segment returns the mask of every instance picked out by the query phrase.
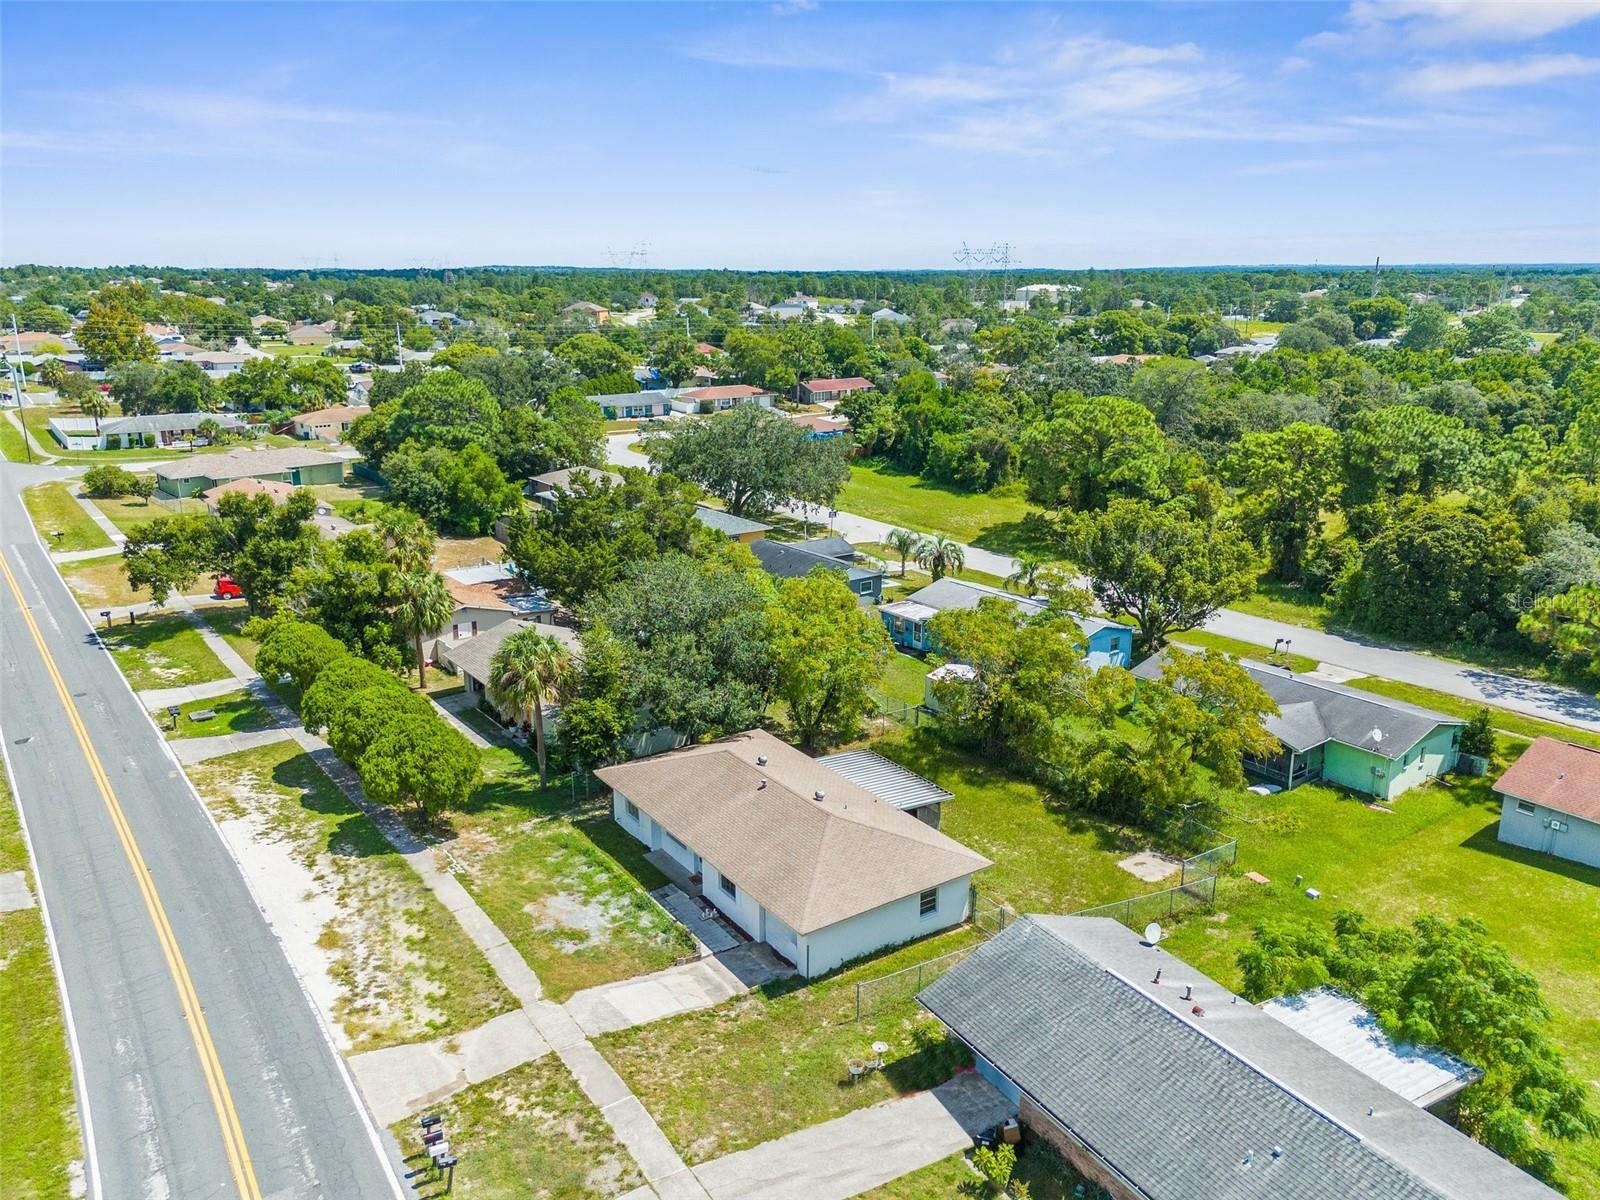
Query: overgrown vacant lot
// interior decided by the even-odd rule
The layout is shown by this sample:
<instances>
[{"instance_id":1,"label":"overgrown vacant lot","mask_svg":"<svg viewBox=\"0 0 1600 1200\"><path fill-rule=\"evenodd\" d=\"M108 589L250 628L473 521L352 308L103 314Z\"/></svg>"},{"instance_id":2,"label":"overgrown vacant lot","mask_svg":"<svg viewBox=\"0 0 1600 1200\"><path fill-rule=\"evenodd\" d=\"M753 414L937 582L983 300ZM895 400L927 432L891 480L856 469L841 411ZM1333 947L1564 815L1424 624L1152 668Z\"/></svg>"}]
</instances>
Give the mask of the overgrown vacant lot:
<instances>
[{"instance_id":1,"label":"overgrown vacant lot","mask_svg":"<svg viewBox=\"0 0 1600 1200\"><path fill-rule=\"evenodd\" d=\"M688 1163L701 1163L905 1093L937 1085L967 1061L964 1049L944 1038L941 1027L903 989L857 1024L855 983L972 944L977 934L962 928L920 942L805 987L789 981L709 1009L603 1036L595 1044L626 1080ZM866 1057L877 1039L889 1044L885 1068L850 1084L847 1064L851 1058Z\"/></svg>"},{"instance_id":2,"label":"overgrown vacant lot","mask_svg":"<svg viewBox=\"0 0 1600 1200\"><path fill-rule=\"evenodd\" d=\"M198 631L182 616L140 619L137 624L119 623L108 632L101 627L101 636L112 652L113 658L136 691L184 686L229 678L229 671L206 644Z\"/></svg>"},{"instance_id":3,"label":"overgrown vacant lot","mask_svg":"<svg viewBox=\"0 0 1600 1200\"><path fill-rule=\"evenodd\" d=\"M470 1029L517 1005L452 917L365 815L353 806L295 741L288 740L189 768L194 784L227 831L258 892L293 898L296 924L306 928L300 940L288 932L291 954L314 995L330 1009L350 1051L364 1051Z\"/></svg>"},{"instance_id":4,"label":"overgrown vacant lot","mask_svg":"<svg viewBox=\"0 0 1600 1200\"><path fill-rule=\"evenodd\" d=\"M1273 881L1262 887L1234 874L1222 878L1215 912L1184 917L1167 940L1166 948L1232 987L1241 984L1235 957L1258 922L1289 917L1328 921L1339 908L1352 908L1379 922L1402 923L1423 915L1479 917L1519 964L1538 977L1555 1017L1550 1031L1576 1073L1593 1084L1600 1079L1600 1012L1594 1001L1600 933L1600 871L1499 843L1496 836L1498 807L1486 778L1412 790L1385 812L1330 788L1308 785L1277 797L1237 797L1227 831L1240 837L1238 870L1255 870ZM1576 1195L1600 1195L1600 1143L1552 1144ZM1322 899L1313 902L1294 886L1295 874L1304 874L1303 886L1320 888Z\"/></svg>"},{"instance_id":5,"label":"overgrown vacant lot","mask_svg":"<svg viewBox=\"0 0 1600 1200\"><path fill-rule=\"evenodd\" d=\"M463 882L537 973L550 997L559 1001L584 988L661 969L695 948L685 931L646 894L668 881L644 859L644 847L620 830L611 819L609 794L577 806L565 781L541 791L532 760L517 749L497 748L483 752L486 781L464 811L449 816L457 835L447 846L466 871Z\"/></svg>"},{"instance_id":6,"label":"overgrown vacant lot","mask_svg":"<svg viewBox=\"0 0 1600 1200\"><path fill-rule=\"evenodd\" d=\"M1017 491L1009 488L989 493L962 492L873 462L859 462L852 466L851 477L836 500L838 509L923 532L943 532L957 540L1005 553L1029 548L1040 549L1038 532L1026 519L1037 510Z\"/></svg>"},{"instance_id":7,"label":"overgrown vacant lot","mask_svg":"<svg viewBox=\"0 0 1600 1200\"><path fill-rule=\"evenodd\" d=\"M560 1060L552 1054L465 1090L429 1108L443 1117L453 1153L461 1158L452 1193L466 1200L588 1200L615 1196L639 1186L643 1181L633 1160L618 1143L603 1116L590 1103ZM415 1170L425 1162L415 1119L396 1123L392 1129L410 1168ZM422 1186L419 1196L438 1195L438 1187Z\"/></svg>"},{"instance_id":8,"label":"overgrown vacant lot","mask_svg":"<svg viewBox=\"0 0 1600 1200\"><path fill-rule=\"evenodd\" d=\"M52 551L70 552L112 547L112 539L84 512L67 483L47 483L26 489L23 493L24 503L44 545Z\"/></svg>"},{"instance_id":9,"label":"overgrown vacant lot","mask_svg":"<svg viewBox=\"0 0 1600 1200\"><path fill-rule=\"evenodd\" d=\"M58 570L81 606L94 616L101 609L149 602L152 598L147 588L134 589L129 586L123 567L123 559L120 553L113 553L106 556L60 564Z\"/></svg>"},{"instance_id":10,"label":"overgrown vacant lot","mask_svg":"<svg viewBox=\"0 0 1600 1200\"><path fill-rule=\"evenodd\" d=\"M74 1162L83 1154L74 1102L72 1074L57 986L40 910L36 907L0 914L0 1080L0 1180L7 1200L51 1200L71 1194ZM20 824L6 779L0 774L0 873L23 871L30 891L37 897L37 882L32 876Z\"/></svg>"}]
</instances>

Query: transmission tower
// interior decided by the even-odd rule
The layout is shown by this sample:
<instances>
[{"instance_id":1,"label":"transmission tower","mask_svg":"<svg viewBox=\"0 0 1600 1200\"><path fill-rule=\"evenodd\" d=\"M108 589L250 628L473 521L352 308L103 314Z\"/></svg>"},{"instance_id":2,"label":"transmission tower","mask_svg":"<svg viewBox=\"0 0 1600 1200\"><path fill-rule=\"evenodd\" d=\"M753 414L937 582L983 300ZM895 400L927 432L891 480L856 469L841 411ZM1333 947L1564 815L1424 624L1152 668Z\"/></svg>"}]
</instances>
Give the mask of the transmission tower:
<instances>
[{"instance_id":1,"label":"transmission tower","mask_svg":"<svg viewBox=\"0 0 1600 1200\"><path fill-rule=\"evenodd\" d=\"M974 301L980 300L986 283L991 273L996 274L1002 299L1009 290L1011 268L1017 264L1010 242L996 243L986 247L974 247L964 242L953 254L955 261L967 269L970 289Z\"/></svg>"},{"instance_id":2,"label":"transmission tower","mask_svg":"<svg viewBox=\"0 0 1600 1200\"><path fill-rule=\"evenodd\" d=\"M634 270L643 269L649 266L649 243L641 242L626 250L607 249L606 254L613 267Z\"/></svg>"}]
</instances>

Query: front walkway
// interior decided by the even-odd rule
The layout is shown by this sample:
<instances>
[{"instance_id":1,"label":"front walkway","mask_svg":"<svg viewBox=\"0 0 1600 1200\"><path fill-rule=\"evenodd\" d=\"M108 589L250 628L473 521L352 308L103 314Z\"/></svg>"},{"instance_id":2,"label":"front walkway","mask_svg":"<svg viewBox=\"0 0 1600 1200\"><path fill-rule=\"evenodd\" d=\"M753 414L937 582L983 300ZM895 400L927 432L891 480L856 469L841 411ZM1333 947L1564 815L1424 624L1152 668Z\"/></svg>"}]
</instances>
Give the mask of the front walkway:
<instances>
[{"instance_id":1,"label":"front walkway","mask_svg":"<svg viewBox=\"0 0 1600 1200\"><path fill-rule=\"evenodd\" d=\"M875 1105L696 1167L693 1172L713 1200L844 1200L971 1147L974 1136L1015 1114L1015 1108L975 1073L965 1073L934 1089Z\"/></svg>"},{"instance_id":2,"label":"front walkway","mask_svg":"<svg viewBox=\"0 0 1600 1200\"><path fill-rule=\"evenodd\" d=\"M737 944L720 953L646 975L579 991L566 1002L566 1009L582 1029L591 1037L707 1008L746 993L763 984L794 974L779 962L766 947L753 943Z\"/></svg>"}]
</instances>

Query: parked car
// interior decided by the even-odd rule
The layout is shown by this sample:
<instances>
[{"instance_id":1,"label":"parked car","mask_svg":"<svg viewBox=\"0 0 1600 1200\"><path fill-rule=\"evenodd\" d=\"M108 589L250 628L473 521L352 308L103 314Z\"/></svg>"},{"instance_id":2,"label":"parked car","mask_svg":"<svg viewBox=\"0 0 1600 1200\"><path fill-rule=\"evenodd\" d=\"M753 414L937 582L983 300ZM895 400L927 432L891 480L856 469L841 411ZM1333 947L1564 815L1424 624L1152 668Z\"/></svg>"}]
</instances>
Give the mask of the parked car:
<instances>
[{"instance_id":1,"label":"parked car","mask_svg":"<svg viewBox=\"0 0 1600 1200\"><path fill-rule=\"evenodd\" d=\"M236 599L243 598L242 588L228 575L222 575L217 578L213 599Z\"/></svg>"}]
</instances>

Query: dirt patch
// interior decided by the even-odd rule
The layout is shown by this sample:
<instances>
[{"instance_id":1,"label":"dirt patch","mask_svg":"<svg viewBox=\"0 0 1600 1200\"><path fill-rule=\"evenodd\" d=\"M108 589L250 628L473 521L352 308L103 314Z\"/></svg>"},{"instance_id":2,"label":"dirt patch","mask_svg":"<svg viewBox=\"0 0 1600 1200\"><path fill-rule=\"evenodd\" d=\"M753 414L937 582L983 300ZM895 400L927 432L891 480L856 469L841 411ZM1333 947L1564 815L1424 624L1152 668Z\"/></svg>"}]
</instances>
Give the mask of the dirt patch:
<instances>
[{"instance_id":1,"label":"dirt patch","mask_svg":"<svg viewBox=\"0 0 1600 1200\"><path fill-rule=\"evenodd\" d=\"M526 904L525 908L540 930L558 933L563 949L571 952L581 947L606 943L614 929L626 918L630 905L605 897L586 898L571 892L560 892Z\"/></svg>"},{"instance_id":2,"label":"dirt patch","mask_svg":"<svg viewBox=\"0 0 1600 1200\"><path fill-rule=\"evenodd\" d=\"M1177 874L1182 869L1182 860L1171 856L1160 854L1152 850L1146 850L1119 860L1117 866L1145 882L1159 882Z\"/></svg>"}]
</instances>

